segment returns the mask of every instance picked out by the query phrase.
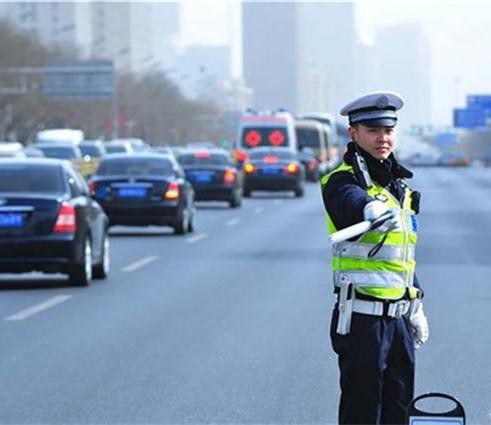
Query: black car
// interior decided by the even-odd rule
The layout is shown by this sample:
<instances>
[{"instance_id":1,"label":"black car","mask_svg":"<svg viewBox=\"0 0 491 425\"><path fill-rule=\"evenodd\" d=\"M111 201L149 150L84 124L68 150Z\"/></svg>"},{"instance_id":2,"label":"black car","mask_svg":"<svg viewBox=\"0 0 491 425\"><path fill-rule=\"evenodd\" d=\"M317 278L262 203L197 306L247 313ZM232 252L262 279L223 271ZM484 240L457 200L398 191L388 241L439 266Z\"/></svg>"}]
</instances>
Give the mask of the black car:
<instances>
[{"instance_id":1,"label":"black car","mask_svg":"<svg viewBox=\"0 0 491 425\"><path fill-rule=\"evenodd\" d=\"M88 285L92 278L105 278L109 271L109 253L108 218L99 204L90 197L87 185L82 177L69 162L60 160L39 158L0 160L0 272L15 273L38 271L49 273L64 273L69 275L70 282L75 285Z\"/></svg>"},{"instance_id":2,"label":"black car","mask_svg":"<svg viewBox=\"0 0 491 425\"><path fill-rule=\"evenodd\" d=\"M90 180L89 185L92 195L102 206L109 218L110 225L126 225L133 226L156 225L171 226L176 234L183 234L194 230L194 219L195 215L194 200L194 193L191 184L186 181L183 170L172 156L155 153L142 153L140 154L113 154L105 156L101 161L97 170Z\"/></svg>"},{"instance_id":3,"label":"black car","mask_svg":"<svg viewBox=\"0 0 491 425\"><path fill-rule=\"evenodd\" d=\"M195 193L195 199L205 201L227 201L233 209L240 206L242 201L241 174L234 166L228 152L222 149L201 149L182 153L178 157L178 161L184 169L187 179L193 186Z\"/></svg>"},{"instance_id":4,"label":"black car","mask_svg":"<svg viewBox=\"0 0 491 425\"><path fill-rule=\"evenodd\" d=\"M303 166L297 158L296 152L288 148L272 147L258 147L250 150L248 159L244 164L243 168L244 172L243 193L244 197L250 197L252 190L275 191L294 191L296 197L302 197L304 194L305 171Z\"/></svg>"}]
</instances>

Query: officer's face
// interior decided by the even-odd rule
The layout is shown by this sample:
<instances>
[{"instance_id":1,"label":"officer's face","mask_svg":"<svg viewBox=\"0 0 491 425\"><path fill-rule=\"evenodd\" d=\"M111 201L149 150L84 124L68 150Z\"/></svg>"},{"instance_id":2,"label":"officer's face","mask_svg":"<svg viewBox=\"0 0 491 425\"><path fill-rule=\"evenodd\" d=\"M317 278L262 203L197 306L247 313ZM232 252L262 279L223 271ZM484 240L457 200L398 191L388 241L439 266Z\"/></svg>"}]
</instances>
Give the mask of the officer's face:
<instances>
[{"instance_id":1,"label":"officer's face","mask_svg":"<svg viewBox=\"0 0 491 425\"><path fill-rule=\"evenodd\" d=\"M349 128L349 133L352 139L363 149L376 159L381 160L387 159L394 149L395 147L395 129L390 127L368 127L361 124L357 124Z\"/></svg>"}]
</instances>

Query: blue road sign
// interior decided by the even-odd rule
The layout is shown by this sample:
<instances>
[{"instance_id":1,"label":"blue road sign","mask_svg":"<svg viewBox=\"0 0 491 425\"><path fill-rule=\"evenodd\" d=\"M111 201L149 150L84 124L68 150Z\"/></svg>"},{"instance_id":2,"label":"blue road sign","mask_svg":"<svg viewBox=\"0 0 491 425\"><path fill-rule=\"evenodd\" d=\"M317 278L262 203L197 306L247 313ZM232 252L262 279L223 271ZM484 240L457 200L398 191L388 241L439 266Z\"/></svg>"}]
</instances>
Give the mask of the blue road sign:
<instances>
[{"instance_id":1,"label":"blue road sign","mask_svg":"<svg viewBox=\"0 0 491 425\"><path fill-rule=\"evenodd\" d=\"M453 110L453 121L454 127L467 128L474 128L478 127L485 126L487 119L491 118L491 106L490 109L458 108Z\"/></svg>"},{"instance_id":2,"label":"blue road sign","mask_svg":"<svg viewBox=\"0 0 491 425\"><path fill-rule=\"evenodd\" d=\"M101 61L75 61L51 64L44 67L43 76L43 93L48 96L55 98L70 99L95 100L100 99L111 99L114 94L115 88L114 65L112 61Z\"/></svg>"},{"instance_id":3,"label":"blue road sign","mask_svg":"<svg viewBox=\"0 0 491 425\"><path fill-rule=\"evenodd\" d=\"M491 95L468 95L467 98L467 107L470 109L491 109Z\"/></svg>"}]
</instances>

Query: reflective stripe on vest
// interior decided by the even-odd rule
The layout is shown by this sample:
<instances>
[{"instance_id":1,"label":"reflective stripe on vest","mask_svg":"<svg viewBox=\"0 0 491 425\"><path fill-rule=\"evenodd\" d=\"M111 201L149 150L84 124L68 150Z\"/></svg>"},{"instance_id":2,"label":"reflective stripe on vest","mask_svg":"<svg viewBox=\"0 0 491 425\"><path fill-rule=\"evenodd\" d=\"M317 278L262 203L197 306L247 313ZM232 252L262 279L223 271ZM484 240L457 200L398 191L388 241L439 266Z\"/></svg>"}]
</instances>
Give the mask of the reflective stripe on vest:
<instances>
[{"instance_id":1,"label":"reflective stripe on vest","mask_svg":"<svg viewBox=\"0 0 491 425\"><path fill-rule=\"evenodd\" d=\"M417 235L415 231L414 213L411 209L411 190L406 186L402 204L387 190L374 182L374 185L366 190L370 198L382 200L386 203L387 207L399 210L400 226L387 233L384 243L373 257L369 257L369 253L384 239L385 233L375 230L367 232L354 242L346 241L333 245L332 265L334 276L334 285L338 286L344 282L350 282L354 284L357 292L383 299L394 299L401 298L409 287L411 296L416 296L417 291L413 287L415 264L415 247L417 240ZM325 185L333 174L341 171L354 172L352 167L344 163L321 180L321 184ZM331 234L337 230L329 215L327 214L328 229Z\"/></svg>"}]
</instances>

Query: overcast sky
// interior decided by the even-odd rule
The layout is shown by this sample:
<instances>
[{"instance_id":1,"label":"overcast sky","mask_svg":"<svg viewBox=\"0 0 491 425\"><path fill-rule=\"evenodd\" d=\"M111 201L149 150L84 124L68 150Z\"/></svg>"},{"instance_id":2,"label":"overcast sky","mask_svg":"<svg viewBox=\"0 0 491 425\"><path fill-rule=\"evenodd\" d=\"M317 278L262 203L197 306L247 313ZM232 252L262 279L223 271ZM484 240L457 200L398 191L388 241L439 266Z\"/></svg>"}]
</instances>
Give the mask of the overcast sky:
<instances>
[{"instance_id":1,"label":"overcast sky","mask_svg":"<svg viewBox=\"0 0 491 425\"><path fill-rule=\"evenodd\" d=\"M478 0L364 0L356 2L357 19L360 37L366 42L370 42L377 27L409 22L422 22L427 33L432 47L432 69L431 73L433 116L433 120L437 125L450 124L452 106L464 106L466 93L491 93L491 2ZM182 15L183 29L182 40L183 44L220 44L233 37L237 37L238 25L226 19L239 5L238 0L183 0Z\"/></svg>"}]
</instances>

